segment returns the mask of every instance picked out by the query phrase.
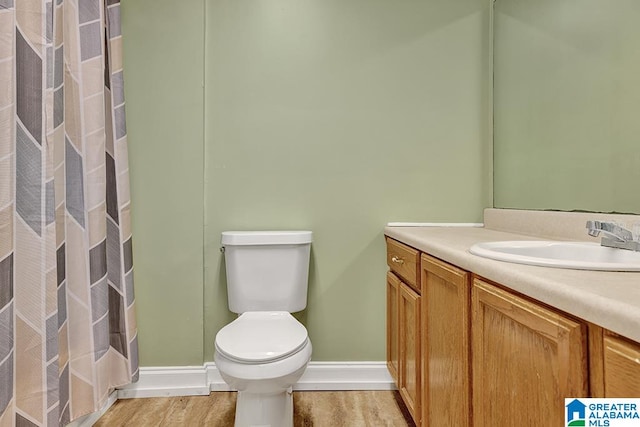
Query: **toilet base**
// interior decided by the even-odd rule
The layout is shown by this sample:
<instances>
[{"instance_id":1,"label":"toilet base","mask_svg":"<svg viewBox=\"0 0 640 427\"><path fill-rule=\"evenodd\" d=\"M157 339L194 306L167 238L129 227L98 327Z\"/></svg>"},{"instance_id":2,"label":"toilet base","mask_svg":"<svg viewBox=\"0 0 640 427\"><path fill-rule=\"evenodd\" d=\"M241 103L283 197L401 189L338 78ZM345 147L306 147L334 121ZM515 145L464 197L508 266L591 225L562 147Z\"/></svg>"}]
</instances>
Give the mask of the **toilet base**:
<instances>
[{"instance_id":1,"label":"toilet base","mask_svg":"<svg viewBox=\"0 0 640 427\"><path fill-rule=\"evenodd\" d=\"M251 393L244 391L238 391L237 398L235 417L235 427L293 427L293 395L292 388L282 392L267 394L261 394Z\"/></svg>"}]
</instances>

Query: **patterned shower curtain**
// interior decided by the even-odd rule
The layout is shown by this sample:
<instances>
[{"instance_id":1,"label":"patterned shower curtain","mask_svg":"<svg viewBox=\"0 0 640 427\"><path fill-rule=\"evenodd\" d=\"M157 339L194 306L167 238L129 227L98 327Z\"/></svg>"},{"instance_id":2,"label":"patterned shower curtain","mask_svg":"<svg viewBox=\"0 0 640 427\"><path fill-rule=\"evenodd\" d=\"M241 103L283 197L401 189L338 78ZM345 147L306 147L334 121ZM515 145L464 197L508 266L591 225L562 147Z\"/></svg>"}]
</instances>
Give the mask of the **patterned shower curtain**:
<instances>
[{"instance_id":1,"label":"patterned shower curtain","mask_svg":"<svg viewBox=\"0 0 640 427\"><path fill-rule=\"evenodd\" d=\"M102 407L112 389L138 379L137 345L133 285L129 182L123 87L119 0L0 0L0 426L59 426Z\"/></svg>"}]
</instances>

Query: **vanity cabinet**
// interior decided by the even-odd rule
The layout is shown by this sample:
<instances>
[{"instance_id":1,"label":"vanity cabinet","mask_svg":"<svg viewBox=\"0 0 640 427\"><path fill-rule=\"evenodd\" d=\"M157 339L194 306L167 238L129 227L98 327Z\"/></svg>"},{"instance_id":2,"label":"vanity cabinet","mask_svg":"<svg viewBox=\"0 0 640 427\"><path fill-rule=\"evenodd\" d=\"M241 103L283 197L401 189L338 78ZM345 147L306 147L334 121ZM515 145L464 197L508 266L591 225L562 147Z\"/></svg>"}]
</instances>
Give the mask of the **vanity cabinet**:
<instances>
[{"instance_id":1,"label":"vanity cabinet","mask_svg":"<svg viewBox=\"0 0 640 427\"><path fill-rule=\"evenodd\" d=\"M510 427L516 425L557 425L564 417L564 397L640 397L640 345L597 326L562 312L392 239L387 237L387 263L390 270L387 274L387 364L401 395L417 425L428 427Z\"/></svg>"},{"instance_id":2,"label":"vanity cabinet","mask_svg":"<svg viewBox=\"0 0 640 427\"><path fill-rule=\"evenodd\" d=\"M472 294L472 365L473 427L528 425L556 425L564 416L564 398L589 396L587 361L587 325L556 311L475 277L473 281Z\"/></svg>"},{"instance_id":3,"label":"vanity cabinet","mask_svg":"<svg viewBox=\"0 0 640 427\"><path fill-rule=\"evenodd\" d=\"M397 385L400 393L416 425L420 426L421 406L421 309L420 278L418 273L419 259L419 252L410 247L391 239L387 239L387 263L390 269L387 275L387 366Z\"/></svg>"}]
</instances>

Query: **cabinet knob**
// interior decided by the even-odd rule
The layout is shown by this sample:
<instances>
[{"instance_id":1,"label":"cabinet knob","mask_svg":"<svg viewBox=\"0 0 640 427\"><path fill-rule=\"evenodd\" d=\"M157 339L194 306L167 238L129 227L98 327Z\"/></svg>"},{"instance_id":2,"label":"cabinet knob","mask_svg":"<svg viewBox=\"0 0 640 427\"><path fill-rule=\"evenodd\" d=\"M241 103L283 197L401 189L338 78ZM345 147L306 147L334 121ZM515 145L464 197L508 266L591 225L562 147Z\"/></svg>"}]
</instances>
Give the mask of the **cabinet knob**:
<instances>
[{"instance_id":1,"label":"cabinet knob","mask_svg":"<svg viewBox=\"0 0 640 427\"><path fill-rule=\"evenodd\" d=\"M404 263L404 259L401 258L396 256L394 256L391 258L392 262L399 264L403 264Z\"/></svg>"}]
</instances>

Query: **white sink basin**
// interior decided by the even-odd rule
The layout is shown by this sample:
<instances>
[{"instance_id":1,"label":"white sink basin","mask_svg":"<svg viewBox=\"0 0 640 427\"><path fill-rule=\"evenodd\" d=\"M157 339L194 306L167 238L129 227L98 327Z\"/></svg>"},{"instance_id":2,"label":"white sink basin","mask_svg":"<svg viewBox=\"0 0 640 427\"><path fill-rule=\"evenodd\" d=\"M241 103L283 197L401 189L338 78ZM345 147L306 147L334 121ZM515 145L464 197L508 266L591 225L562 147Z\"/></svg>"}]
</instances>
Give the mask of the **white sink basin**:
<instances>
[{"instance_id":1,"label":"white sink basin","mask_svg":"<svg viewBox=\"0 0 640 427\"><path fill-rule=\"evenodd\" d=\"M559 268L608 271L640 271L640 252L604 247L597 243L585 242L538 241L500 241L480 243L471 246L469 250L472 254L487 258L514 263Z\"/></svg>"}]
</instances>

